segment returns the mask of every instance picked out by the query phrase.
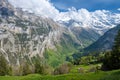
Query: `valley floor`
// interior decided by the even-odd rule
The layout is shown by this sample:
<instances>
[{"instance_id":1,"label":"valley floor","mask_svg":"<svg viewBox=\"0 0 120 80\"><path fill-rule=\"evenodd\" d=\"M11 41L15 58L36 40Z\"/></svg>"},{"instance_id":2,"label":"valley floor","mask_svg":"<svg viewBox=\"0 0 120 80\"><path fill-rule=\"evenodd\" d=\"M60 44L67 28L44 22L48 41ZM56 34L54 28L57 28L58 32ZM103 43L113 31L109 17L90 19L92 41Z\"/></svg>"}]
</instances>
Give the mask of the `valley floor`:
<instances>
[{"instance_id":1,"label":"valley floor","mask_svg":"<svg viewBox=\"0 0 120 80\"><path fill-rule=\"evenodd\" d=\"M86 70L90 67L86 66L74 66L74 67L69 74L59 75L54 76L52 75L45 75L47 76L36 74L32 74L25 76L0 76L0 80L120 80L120 70L116 70L104 72L102 71L94 72L78 73L77 71L78 67L84 67Z\"/></svg>"}]
</instances>

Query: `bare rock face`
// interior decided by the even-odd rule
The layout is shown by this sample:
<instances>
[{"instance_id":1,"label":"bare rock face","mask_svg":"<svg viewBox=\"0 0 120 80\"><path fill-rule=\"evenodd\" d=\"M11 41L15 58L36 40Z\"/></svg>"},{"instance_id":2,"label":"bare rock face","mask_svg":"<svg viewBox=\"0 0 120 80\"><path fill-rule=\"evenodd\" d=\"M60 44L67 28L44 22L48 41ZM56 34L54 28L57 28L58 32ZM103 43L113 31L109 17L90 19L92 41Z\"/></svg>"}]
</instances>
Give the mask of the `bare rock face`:
<instances>
[{"instance_id":1,"label":"bare rock face","mask_svg":"<svg viewBox=\"0 0 120 80\"><path fill-rule=\"evenodd\" d=\"M68 28L62 27L51 19L43 17L37 16L35 14L22 11L22 9L18 8L17 9L15 8L11 5L9 3L7 0L0 0L0 54L3 54L8 62L12 65L20 65L23 61L27 61L32 64L33 62L32 63L33 58L37 57L38 58L45 58L44 55L44 53L45 51L51 49L49 50L57 51L57 49L56 45L62 47L61 42L61 40L64 40L68 46L69 42L70 41L63 35L68 34L71 33L66 29ZM74 41L77 41L74 43L79 44L79 41L75 40L73 39L75 38L71 38L73 42ZM68 40L69 41L65 41L66 40Z\"/></svg>"},{"instance_id":2,"label":"bare rock face","mask_svg":"<svg viewBox=\"0 0 120 80\"><path fill-rule=\"evenodd\" d=\"M0 0L0 8L1 18L0 31L0 49L1 53L5 56L9 63L11 63L19 65L22 59L25 59L25 55L30 61L30 59L38 54L40 56L38 57L43 57L44 49L47 48L48 45L53 46L52 41L53 36L57 36L57 34L55 33L59 32L58 29L59 28L57 24L52 24L55 23L48 19L44 19L40 17L33 15L35 14L30 14L26 12L24 12L20 9L14 9L13 6L10 5L7 0ZM53 25L54 27L54 28L52 27ZM61 34L60 32L59 34Z\"/></svg>"}]
</instances>

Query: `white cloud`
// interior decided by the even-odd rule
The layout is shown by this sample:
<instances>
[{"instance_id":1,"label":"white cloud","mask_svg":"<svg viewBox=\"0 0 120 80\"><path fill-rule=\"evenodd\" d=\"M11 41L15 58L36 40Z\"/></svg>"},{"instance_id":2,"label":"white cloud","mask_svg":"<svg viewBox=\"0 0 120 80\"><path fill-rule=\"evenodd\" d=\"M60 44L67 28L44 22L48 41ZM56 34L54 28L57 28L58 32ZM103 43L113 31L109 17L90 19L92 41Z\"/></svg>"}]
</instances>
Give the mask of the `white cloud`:
<instances>
[{"instance_id":1,"label":"white cloud","mask_svg":"<svg viewBox=\"0 0 120 80\"><path fill-rule=\"evenodd\" d=\"M120 11L120 8L116 9L119 11Z\"/></svg>"},{"instance_id":2,"label":"white cloud","mask_svg":"<svg viewBox=\"0 0 120 80\"><path fill-rule=\"evenodd\" d=\"M9 0L10 3L16 7L19 7L24 9L27 10L31 11L37 14L41 14L40 15L52 18L56 17L59 13L59 11L48 1L50 0Z\"/></svg>"},{"instance_id":3,"label":"white cloud","mask_svg":"<svg viewBox=\"0 0 120 80\"><path fill-rule=\"evenodd\" d=\"M76 10L74 7L70 9L68 9L68 12L59 12L59 10L57 10L49 0L9 0L11 4L12 3L15 7L20 7L24 9L29 10L37 14L41 14L40 15L49 17L55 20L56 21L68 21L72 19L73 20L78 21L76 22L81 22L81 24L88 24L88 26L91 22L91 24L96 21L99 21L99 24L102 24L100 23L102 20L107 22L108 24L110 19L110 21L114 20L114 19L114 16L109 15L112 14L108 11L104 10L99 10L92 12L87 11L89 10L83 9ZM120 14L118 14L117 17L119 17L119 19L116 19L115 17L115 20L118 20L115 22L119 22L120 21ZM119 11L120 9L120 8L118 9Z\"/></svg>"}]
</instances>

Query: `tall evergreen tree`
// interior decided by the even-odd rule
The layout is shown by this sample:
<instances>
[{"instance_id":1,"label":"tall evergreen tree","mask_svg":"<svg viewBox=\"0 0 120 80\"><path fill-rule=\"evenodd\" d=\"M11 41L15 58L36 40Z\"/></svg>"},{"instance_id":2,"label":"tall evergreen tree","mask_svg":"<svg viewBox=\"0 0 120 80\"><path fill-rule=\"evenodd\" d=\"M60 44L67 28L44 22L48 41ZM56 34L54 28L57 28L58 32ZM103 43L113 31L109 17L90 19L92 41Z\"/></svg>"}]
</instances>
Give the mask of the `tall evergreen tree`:
<instances>
[{"instance_id":1,"label":"tall evergreen tree","mask_svg":"<svg viewBox=\"0 0 120 80\"><path fill-rule=\"evenodd\" d=\"M112 69L120 69L120 31L119 29L118 34L115 39L114 45L111 53L111 57Z\"/></svg>"},{"instance_id":2,"label":"tall evergreen tree","mask_svg":"<svg viewBox=\"0 0 120 80\"><path fill-rule=\"evenodd\" d=\"M0 55L0 75L2 76L10 74L9 73L9 69L6 59L5 60L4 56Z\"/></svg>"},{"instance_id":3,"label":"tall evergreen tree","mask_svg":"<svg viewBox=\"0 0 120 80\"><path fill-rule=\"evenodd\" d=\"M116 36L114 44L111 52L107 52L105 55L105 57L103 61L103 69L105 70L109 70L120 69L120 31L119 29L117 36Z\"/></svg>"}]
</instances>

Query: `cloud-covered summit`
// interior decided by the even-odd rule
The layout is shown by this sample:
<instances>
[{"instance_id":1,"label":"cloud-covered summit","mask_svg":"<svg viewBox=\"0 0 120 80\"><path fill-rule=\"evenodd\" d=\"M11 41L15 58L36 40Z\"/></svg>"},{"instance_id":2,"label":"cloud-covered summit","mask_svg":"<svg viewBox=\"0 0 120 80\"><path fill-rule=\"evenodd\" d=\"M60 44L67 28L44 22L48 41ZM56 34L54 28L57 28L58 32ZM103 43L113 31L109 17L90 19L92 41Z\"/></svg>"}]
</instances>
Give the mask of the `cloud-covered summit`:
<instances>
[{"instance_id":1,"label":"cloud-covered summit","mask_svg":"<svg viewBox=\"0 0 120 80\"><path fill-rule=\"evenodd\" d=\"M106 10L97 10L93 12L89 12L87 9L81 8L83 9L78 9L77 11L77 9L73 7L68 9L68 11L66 12L61 12L57 9L56 8L50 1L51 0L9 0L10 3L16 7L19 7L25 9L23 10L27 10L33 12L33 13L48 17L49 17L55 20L56 21L65 21L74 20L78 22L82 23L86 25L87 23L89 26L90 22L92 23L96 20L102 22L99 19L103 20L109 23L109 21L111 21L120 22L120 13L111 13L110 11ZM99 24L101 24L100 22ZM113 20L114 19L116 20Z\"/></svg>"},{"instance_id":2,"label":"cloud-covered summit","mask_svg":"<svg viewBox=\"0 0 120 80\"><path fill-rule=\"evenodd\" d=\"M59 12L55 7L54 7L52 3L51 4L49 0L8 0L13 6L21 8L25 10L27 10L34 13L39 14L43 16L44 16L48 17L53 18L60 13Z\"/></svg>"}]
</instances>

